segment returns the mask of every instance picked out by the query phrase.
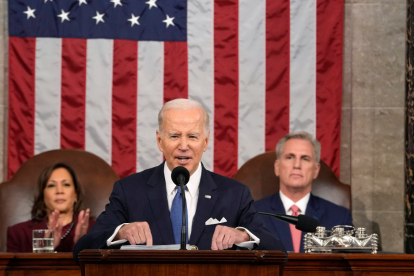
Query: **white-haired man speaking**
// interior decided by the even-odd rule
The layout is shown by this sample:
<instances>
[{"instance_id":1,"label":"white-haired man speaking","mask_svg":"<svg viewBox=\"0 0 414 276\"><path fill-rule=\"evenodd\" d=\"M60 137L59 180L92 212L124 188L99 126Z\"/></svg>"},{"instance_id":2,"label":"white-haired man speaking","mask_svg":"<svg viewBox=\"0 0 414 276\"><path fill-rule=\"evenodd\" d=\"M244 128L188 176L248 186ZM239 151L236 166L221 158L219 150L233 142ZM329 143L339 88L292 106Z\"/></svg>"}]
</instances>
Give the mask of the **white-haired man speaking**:
<instances>
[{"instance_id":1,"label":"white-haired man speaking","mask_svg":"<svg viewBox=\"0 0 414 276\"><path fill-rule=\"evenodd\" d=\"M123 244L167 245L180 243L180 236L182 216L182 205L175 202L182 202L181 189L174 184L171 178L171 171L178 166L184 166L190 173L190 179L184 190L187 203L187 235L188 243L204 250L208 249L219 250L231 248L266 249L286 251L283 246L267 229L262 219L255 211L249 189L241 183L206 170L201 163L201 159L208 146L209 140L209 118L207 112L198 102L185 99L177 99L166 103L160 111L158 116L159 128L156 132L156 140L159 148L165 157L165 162L156 167L131 175L116 182L104 212L99 216L88 234L83 236L75 246L74 254L75 260L82 249L115 248Z\"/></svg>"}]
</instances>

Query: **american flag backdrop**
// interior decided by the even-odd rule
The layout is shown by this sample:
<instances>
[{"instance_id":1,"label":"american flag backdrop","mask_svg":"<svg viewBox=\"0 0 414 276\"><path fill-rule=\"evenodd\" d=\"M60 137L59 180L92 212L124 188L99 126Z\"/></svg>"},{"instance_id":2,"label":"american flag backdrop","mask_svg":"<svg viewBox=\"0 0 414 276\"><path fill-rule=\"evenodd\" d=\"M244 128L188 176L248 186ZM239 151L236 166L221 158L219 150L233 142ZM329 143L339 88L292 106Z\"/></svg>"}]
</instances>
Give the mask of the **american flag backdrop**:
<instances>
[{"instance_id":1,"label":"american flag backdrop","mask_svg":"<svg viewBox=\"0 0 414 276\"><path fill-rule=\"evenodd\" d=\"M315 135L322 144L322 158L338 175L339 161L342 83L343 0L9 0L9 106L8 129L8 178L12 176L23 162L34 155L53 149L66 148L84 149L98 155L109 163L121 177L159 164L163 157L156 144L157 114L163 103L174 98L190 98L201 102L211 116L211 130L209 147L202 160L207 169L232 177L239 167L255 155L274 149L278 139L290 131L305 130Z\"/></svg>"}]
</instances>

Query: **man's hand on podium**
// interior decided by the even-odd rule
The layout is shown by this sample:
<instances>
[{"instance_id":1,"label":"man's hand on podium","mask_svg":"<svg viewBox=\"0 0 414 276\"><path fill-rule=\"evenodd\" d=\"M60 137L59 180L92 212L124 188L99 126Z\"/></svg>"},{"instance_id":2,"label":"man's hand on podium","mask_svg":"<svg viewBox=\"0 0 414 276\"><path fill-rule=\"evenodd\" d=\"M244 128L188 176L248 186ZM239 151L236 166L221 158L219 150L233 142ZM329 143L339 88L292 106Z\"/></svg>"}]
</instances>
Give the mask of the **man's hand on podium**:
<instances>
[{"instance_id":1,"label":"man's hand on podium","mask_svg":"<svg viewBox=\"0 0 414 276\"><path fill-rule=\"evenodd\" d=\"M225 226L217 225L212 239L211 250L222 250L230 248L235 244L239 244L250 240L250 236L244 231L240 229L236 229ZM128 240L131 245L147 243L145 244L152 247L153 241L151 232L149 226L147 222L133 222L135 223L126 224L121 227L113 240Z\"/></svg>"},{"instance_id":2,"label":"man's hand on podium","mask_svg":"<svg viewBox=\"0 0 414 276\"><path fill-rule=\"evenodd\" d=\"M123 239L128 240L131 245L141 244L146 243L147 246L151 246L153 245L153 241L151 231L149 226L147 222L135 222L127 224L126 224L121 227L116 236L114 240L119 240Z\"/></svg>"},{"instance_id":3,"label":"man's hand on podium","mask_svg":"<svg viewBox=\"0 0 414 276\"><path fill-rule=\"evenodd\" d=\"M221 250L230 248L235 244L239 244L250 240L250 237L245 231L228 227L226 226L217 225L215 229L215 231L213 235L211 247L212 250Z\"/></svg>"}]
</instances>

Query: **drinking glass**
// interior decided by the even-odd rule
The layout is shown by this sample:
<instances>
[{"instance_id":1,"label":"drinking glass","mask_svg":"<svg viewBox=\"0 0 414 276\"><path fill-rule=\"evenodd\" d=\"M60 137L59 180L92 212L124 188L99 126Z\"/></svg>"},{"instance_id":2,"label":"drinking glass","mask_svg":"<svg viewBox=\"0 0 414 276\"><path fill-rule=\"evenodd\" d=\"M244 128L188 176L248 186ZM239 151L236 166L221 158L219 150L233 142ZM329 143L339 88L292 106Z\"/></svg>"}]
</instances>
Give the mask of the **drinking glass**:
<instances>
[{"instance_id":1,"label":"drinking glass","mask_svg":"<svg viewBox=\"0 0 414 276\"><path fill-rule=\"evenodd\" d=\"M54 230L42 229L40 230L33 230L32 236L33 240L33 253L53 253L54 251Z\"/></svg>"}]
</instances>

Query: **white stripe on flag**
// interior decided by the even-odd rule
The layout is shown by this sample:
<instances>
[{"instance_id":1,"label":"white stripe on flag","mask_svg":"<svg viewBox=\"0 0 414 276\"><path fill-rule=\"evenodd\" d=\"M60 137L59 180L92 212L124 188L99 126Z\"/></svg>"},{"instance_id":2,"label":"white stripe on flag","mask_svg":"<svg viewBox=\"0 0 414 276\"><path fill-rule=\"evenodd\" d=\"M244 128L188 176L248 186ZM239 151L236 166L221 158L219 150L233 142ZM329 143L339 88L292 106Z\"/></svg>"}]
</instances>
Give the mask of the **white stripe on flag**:
<instances>
[{"instance_id":1,"label":"white stripe on flag","mask_svg":"<svg viewBox=\"0 0 414 276\"><path fill-rule=\"evenodd\" d=\"M202 158L203 165L209 170L213 170L214 156L214 20L214 0L202 0L200 1L188 1L187 5L188 23L187 38L188 36L188 97L201 103L209 114L210 118L210 138L208 147Z\"/></svg>"},{"instance_id":2,"label":"white stripe on flag","mask_svg":"<svg viewBox=\"0 0 414 276\"><path fill-rule=\"evenodd\" d=\"M316 132L316 0L310 0L306 1L298 0L291 0L290 3L290 117L290 131L297 131L301 130L306 131L315 136Z\"/></svg>"},{"instance_id":3,"label":"white stripe on flag","mask_svg":"<svg viewBox=\"0 0 414 276\"><path fill-rule=\"evenodd\" d=\"M96 154L110 164L111 164L112 127L112 96L113 40L101 39L91 39L87 41L87 52L86 101L85 124L85 150Z\"/></svg>"},{"instance_id":4,"label":"white stripe on flag","mask_svg":"<svg viewBox=\"0 0 414 276\"><path fill-rule=\"evenodd\" d=\"M159 165L162 160L162 154L158 148L156 140L156 131L158 128L158 113L163 104L163 100L164 52L164 43L160 42L139 41L138 44L138 78L137 116L137 172Z\"/></svg>"},{"instance_id":5,"label":"white stripe on flag","mask_svg":"<svg viewBox=\"0 0 414 276\"><path fill-rule=\"evenodd\" d=\"M264 152L265 146L265 95L266 89L265 85L266 81L266 26L265 22L266 14L266 0L241 0L239 6L239 96L238 147L238 166L239 168L252 157Z\"/></svg>"},{"instance_id":6,"label":"white stripe on flag","mask_svg":"<svg viewBox=\"0 0 414 276\"><path fill-rule=\"evenodd\" d=\"M61 61L62 47L62 43L61 39L53 38L36 38L35 63L35 114L34 155L50 150L60 148L60 144L61 96L61 69L62 65Z\"/></svg>"}]
</instances>

